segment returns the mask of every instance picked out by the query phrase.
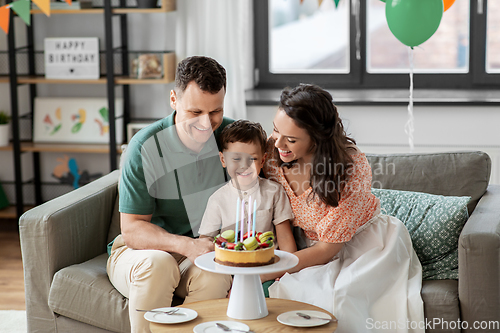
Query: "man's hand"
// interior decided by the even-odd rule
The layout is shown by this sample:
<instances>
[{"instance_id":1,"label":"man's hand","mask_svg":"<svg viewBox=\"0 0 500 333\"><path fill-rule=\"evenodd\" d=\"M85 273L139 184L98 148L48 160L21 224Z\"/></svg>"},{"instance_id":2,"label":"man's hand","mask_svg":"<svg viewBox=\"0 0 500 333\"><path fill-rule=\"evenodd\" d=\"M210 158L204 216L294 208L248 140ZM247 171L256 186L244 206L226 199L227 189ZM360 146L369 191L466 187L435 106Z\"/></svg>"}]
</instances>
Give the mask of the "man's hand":
<instances>
[{"instance_id":1,"label":"man's hand","mask_svg":"<svg viewBox=\"0 0 500 333\"><path fill-rule=\"evenodd\" d=\"M186 252L186 256L193 264L197 257L206 253L214 251L215 248L213 242L211 238L199 238L197 239L192 239L192 243L191 243L189 248L184 252Z\"/></svg>"}]
</instances>

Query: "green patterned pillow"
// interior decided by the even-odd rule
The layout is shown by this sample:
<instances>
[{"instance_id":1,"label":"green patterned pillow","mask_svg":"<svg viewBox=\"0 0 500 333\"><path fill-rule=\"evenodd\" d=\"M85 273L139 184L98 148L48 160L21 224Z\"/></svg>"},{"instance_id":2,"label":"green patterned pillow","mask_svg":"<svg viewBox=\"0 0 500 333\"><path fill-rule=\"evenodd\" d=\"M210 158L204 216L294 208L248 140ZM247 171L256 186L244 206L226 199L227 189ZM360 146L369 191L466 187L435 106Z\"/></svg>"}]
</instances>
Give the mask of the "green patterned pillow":
<instances>
[{"instance_id":1,"label":"green patterned pillow","mask_svg":"<svg viewBox=\"0 0 500 333\"><path fill-rule=\"evenodd\" d=\"M471 197L456 197L435 195L424 193L382 189L372 189L373 194L380 199L382 212L388 215L396 217L404 223L408 230L416 253L422 265L424 280L458 279L458 240L462 229L468 218L467 205Z\"/></svg>"}]
</instances>

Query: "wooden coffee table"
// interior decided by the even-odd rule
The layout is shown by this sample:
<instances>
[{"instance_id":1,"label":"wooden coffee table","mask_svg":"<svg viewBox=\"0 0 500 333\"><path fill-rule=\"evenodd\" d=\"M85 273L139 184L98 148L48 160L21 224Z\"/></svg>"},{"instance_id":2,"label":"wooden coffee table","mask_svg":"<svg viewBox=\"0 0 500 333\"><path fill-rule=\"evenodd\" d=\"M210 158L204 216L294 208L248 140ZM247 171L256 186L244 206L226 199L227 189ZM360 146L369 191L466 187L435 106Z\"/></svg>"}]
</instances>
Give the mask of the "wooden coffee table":
<instances>
[{"instance_id":1,"label":"wooden coffee table","mask_svg":"<svg viewBox=\"0 0 500 333\"><path fill-rule=\"evenodd\" d=\"M277 321L277 316L288 311L301 310L311 310L320 311L332 315L327 311L312 305L300 302L282 299L266 299L269 315L263 318L254 320L238 320L230 318L226 315L228 302L228 298L222 299L203 301L191 303L179 306L195 310L198 314L197 318L188 322L177 324L166 324L150 323L150 329L152 333L192 332L195 326L204 322L217 321L235 321L244 323L257 333L264 332L268 333L272 327L272 332L281 332L285 333L292 332L326 332L330 333L335 331L337 327L337 322L331 322L322 326L310 327L293 327L282 324Z\"/></svg>"}]
</instances>

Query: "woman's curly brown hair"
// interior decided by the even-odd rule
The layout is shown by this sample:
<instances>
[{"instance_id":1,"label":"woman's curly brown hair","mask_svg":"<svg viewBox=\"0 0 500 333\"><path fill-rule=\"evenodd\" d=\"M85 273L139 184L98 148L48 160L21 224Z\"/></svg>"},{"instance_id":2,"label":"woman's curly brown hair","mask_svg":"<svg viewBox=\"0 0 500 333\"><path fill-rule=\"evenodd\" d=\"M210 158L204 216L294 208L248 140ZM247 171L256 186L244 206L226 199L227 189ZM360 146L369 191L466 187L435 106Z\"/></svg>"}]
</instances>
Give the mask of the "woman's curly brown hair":
<instances>
[{"instance_id":1,"label":"woman's curly brown hair","mask_svg":"<svg viewBox=\"0 0 500 333\"><path fill-rule=\"evenodd\" d=\"M281 94L279 108L295 121L297 126L306 130L313 142L314 153L311 170L310 183L312 190L313 200L316 195L326 204L334 207L338 206L342 192L349 178L350 170L355 166L347 150L349 145L355 144L355 140L347 136L343 125L330 93L316 85L308 84L301 84L293 89L289 88L284 89ZM282 164L277 149L275 148L276 159Z\"/></svg>"}]
</instances>

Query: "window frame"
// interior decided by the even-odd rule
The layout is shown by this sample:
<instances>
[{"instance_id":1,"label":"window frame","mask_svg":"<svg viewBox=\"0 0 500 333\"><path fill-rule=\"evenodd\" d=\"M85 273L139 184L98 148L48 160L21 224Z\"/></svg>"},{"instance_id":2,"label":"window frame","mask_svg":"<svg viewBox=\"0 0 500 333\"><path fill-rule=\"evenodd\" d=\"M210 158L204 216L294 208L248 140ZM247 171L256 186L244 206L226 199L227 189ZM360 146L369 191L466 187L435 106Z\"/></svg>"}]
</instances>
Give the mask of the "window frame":
<instances>
[{"instance_id":1,"label":"window frame","mask_svg":"<svg viewBox=\"0 0 500 333\"><path fill-rule=\"evenodd\" d=\"M366 34L367 0L360 0L360 25L361 33L360 46L361 60L356 60L356 54L355 35L356 31L355 20L350 10L349 16L350 20L350 74L274 74L269 72L269 0L254 0L254 40L255 50L256 88L265 89L282 88L286 86L295 86L301 83L314 83L326 88L357 89L361 88L372 89L377 88L398 89L402 88L407 89L409 85L409 73L367 73L366 68ZM470 0L469 32L470 36L469 49L469 73L414 73L414 88L419 89L469 89L498 88L500 84L500 74L492 73L486 73L485 65L487 0L483 0L483 14L477 14L477 0Z\"/></svg>"}]
</instances>

